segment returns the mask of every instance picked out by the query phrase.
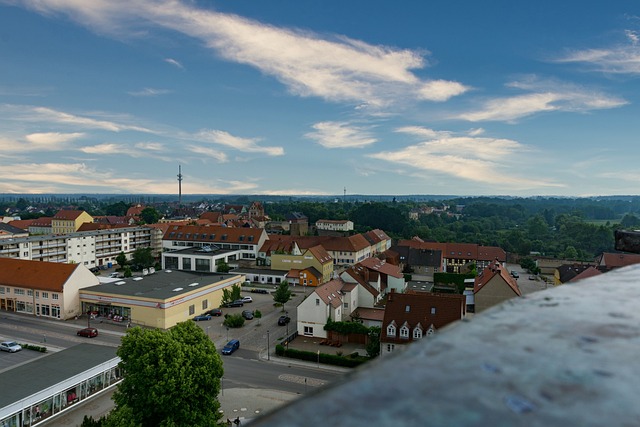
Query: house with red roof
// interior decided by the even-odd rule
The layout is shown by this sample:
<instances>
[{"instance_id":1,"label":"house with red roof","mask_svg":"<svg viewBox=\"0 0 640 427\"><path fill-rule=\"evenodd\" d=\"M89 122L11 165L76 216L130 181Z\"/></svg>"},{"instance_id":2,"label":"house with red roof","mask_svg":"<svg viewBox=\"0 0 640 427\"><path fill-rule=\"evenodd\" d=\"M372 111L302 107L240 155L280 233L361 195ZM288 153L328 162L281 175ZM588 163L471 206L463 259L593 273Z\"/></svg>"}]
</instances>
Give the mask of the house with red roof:
<instances>
[{"instance_id":1,"label":"house with red roof","mask_svg":"<svg viewBox=\"0 0 640 427\"><path fill-rule=\"evenodd\" d=\"M79 294L80 289L100 284L99 279L82 264L72 264L25 260L10 258L0 258L0 311L18 312L53 319L66 320L81 314Z\"/></svg>"},{"instance_id":2,"label":"house with red roof","mask_svg":"<svg viewBox=\"0 0 640 427\"><path fill-rule=\"evenodd\" d=\"M596 264L598 269L604 272L614 269L640 263L640 254L618 253L611 253L605 252L596 258Z\"/></svg>"},{"instance_id":3,"label":"house with red roof","mask_svg":"<svg viewBox=\"0 0 640 427\"><path fill-rule=\"evenodd\" d=\"M404 293L389 292L387 299L380 339L381 345L381 355L386 355L401 350L405 350L409 344L433 334L440 329L465 317L466 313L465 296L456 294L412 293Z\"/></svg>"},{"instance_id":4,"label":"house with red roof","mask_svg":"<svg viewBox=\"0 0 640 427\"><path fill-rule=\"evenodd\" d=\"M93 217L86 212L81 210L59 210L54 216L52 220L52 234L69 234L77 231L83 223L94 223Z\"/></svg>"},{"instance_id":5,"label":"house with red roof","mask_svg":"<svg viewBox=\"0 0 640 427\"><path fill-rule=\"evenodd\" d=\"M499 261L495 261L492 265L483 269L475 280L474 287L475 314L513 298L522 296L516 279L511 276L507 270Z\"/></svg>"}]
</instances>

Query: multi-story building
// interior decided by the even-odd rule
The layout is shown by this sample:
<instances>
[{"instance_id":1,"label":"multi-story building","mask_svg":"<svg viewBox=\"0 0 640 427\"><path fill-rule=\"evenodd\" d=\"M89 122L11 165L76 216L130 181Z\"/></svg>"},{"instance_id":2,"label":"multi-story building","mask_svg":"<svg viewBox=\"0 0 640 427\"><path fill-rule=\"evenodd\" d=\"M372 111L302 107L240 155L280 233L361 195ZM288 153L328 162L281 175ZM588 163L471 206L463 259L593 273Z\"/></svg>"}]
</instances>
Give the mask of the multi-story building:
<instances>
[{"instance_id":1,"label":"multi-story building","mask_svg":"<svg viewBox=\"0 0 640 427\"><path fill-rule=\"evenodd\" d=\"M55 263L4 258L0 258L0 310L18 312L51 318L66 320L81 314L79 294L80 289L100 284L98 278L85 267L77 264Z\"/></svg>"},{"instance_id":2,"label":"multi-story building","mask_svg":"<svg viewBox=\"0 0 640 427\"><path fill-rule=\"evenodd\" d=\"M161 232L154 228L140 226L142 227L121 227L78 232L62 235L43 235L1 240L0 243L0 257L63 263L78 263L89 267L105 265L115 262L116 257L123 251L129 258L136 249L150 247L155 256L159 251L160 240L154 235Z\"/></svg>"},{"instance_id":3,"label":"multi-story building","mask_svg":"<svg viewBox=\"0 0 640 427\"><path fill-rule=\"evenodd\" d=\"M321 245L317 245L307 249L300 249L294 241L289 252L281 251L277 251L271 254L271 269L276 270L289 271L294 270L299 280L299 284L305 286L317 286L330 280L333 272L333 259ZM301 271L312 268L319 273L319 280L315 280L313 270L309 272ZM306 273L309 277L305 276Z\"/></svg>"},{"instance_id":4,"label":"multi-story building","mask_svg":"<svg viewBox=\"0 0 640 427\"><path fill-rule=\"evenodd\" d=\"M352 221L348 220L330 220L323 219L316 221L315 225L319 235L346 235L354 230L354 225Z\"/></svg>"},{"instance_id":5,"label":"multi-story building","mask_svg":"<svg viewBox=\"0 0 640 427\"><path fill-rule=\"evenodd\" d=\"M476 264L477 271L480 271L488 266L493 264L496 260L502 264L506 264L506 252L502 249L498 247L488 246L481 246L476 244L460 243L449 243L427 242L415 238L411 240L400 240L397 246L407 246L424 250L440 251L442 253L443 265L443 271L453 273L459 273L471 264Z\"/></svg>"},{"instance_id":6,"label":"multi-story building","mask_svg":"<svg viewBox=\"0 0 640 427\"><path fill-rule=\"evenodd\" d=\"M66 234L76 232L83 223L92 223L93 219L87 212L79 210L61 210L53 217L51 225L53 234Z\"/></svg>"},{"instance_id":7,"label":"multi-story building","mask_svg":"<svg viewBox=\"0 0 640 427\"><path fill-rule=\"evenodd\" d=\"M214 245L221 249L234 250L240 250L240 259L251 260L256 260L259 249L268 238L267 234L264 229L244 228L233 228L216 225L203 226L183 225L171 225L164 234L163 241L163 248L167 250L173 250L190 246L195 247L204 247Z\"/></svg>"}]
</instances>

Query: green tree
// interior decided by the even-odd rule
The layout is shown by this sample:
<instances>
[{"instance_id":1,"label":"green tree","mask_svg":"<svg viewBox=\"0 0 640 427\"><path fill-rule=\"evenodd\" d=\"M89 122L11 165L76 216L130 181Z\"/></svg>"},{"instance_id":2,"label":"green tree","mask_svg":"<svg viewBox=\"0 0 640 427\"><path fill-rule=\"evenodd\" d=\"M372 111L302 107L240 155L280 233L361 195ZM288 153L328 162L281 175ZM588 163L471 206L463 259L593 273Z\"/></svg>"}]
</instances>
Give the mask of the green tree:
<instances>
[{"instance_id":1,"label":"green tree","mask_svg":"<svg viewBox=\"0 0 640 427\"><path fill-rule=\"evenodd\" d=\"M222 324L230 328L239 328L243 326L245 322L245 318L240 314L230 314L232 315L227 314Z\"/></svg>"},{"instance_id":2,"label":"green tree","mask_svg":"<svg viewBox=\"0 0 640 427\"><path fill-rule=\"evenodd\" d=\"M116 407L108 419L118 419L118 425L175 427L176 426L198 426L207 427L215 425L220 416L218 410L220 406L217 396L220 390L220 379L223 374L222 361L213 343L206 335L192 320L178 324L169 330L133 328L127 331L117 352L121 360L120 367L123 372L123 381L119 384L113 397Z\"/></svg>"},{"instance_id":3,"label":"green tree","mask_svg":"<svg viewBox=\"0 0 640 427\"><path fill-rule=\"evenodd\" d=\"M142 210L140 215L145 224L153 224L157 223L160 218L160 214L159 213L155 208L151 207L147 207Z\"/></svg>"},{"instance_id":4,"label":"green tree","mask_svg":"<svg viewBox=\"0 0 640 427\"><path fill-rule=\"evenodd\" d=\"M224 304L237 300L241 298L241 286L238 284L233 284L230 289L228 288L223 288L223 294L221 303Z\"/></svg>"},{"instance_id":5,"label":"green tree","mask_svg":"<svg viewBox=\"0 0 640 427\"><path fill-rule=\"evenodd\" d=\"M228 273L230 270L231 269L229 265L223 260L219 260L217 263L216 271L220 273Z\"/></svg>"},{"instance_id":6,"label":"green tree","mask_svg":"<svg viewBox=\"0 0 640 427\"><path fill-rule=\"evenodd\" d=\"M124 275L125 278L132 277L132 272L130 266L125 266L123 275Z\"/></svg>"},{"instance_id":7,"label":"green tree","mask_svg":"<svg viewBox=\"0 0 640 427\"><path fill-rule=\"evenodd\" d=\"M120 252L120 253L116 258L116 263L121 267L119 268L124 268L127 262L127 258L124 252Z\"/></svg>"},{"instance_id":8,"label":"green tree","mask_svg":"<svg viewBox=\"0 0 640 427\"><path fill-rule=\"evenodd\" d=\"M371 358L377 357L380 353L380 338L381 328L376 326L369 327L368 338L368 342L366 348L367 355Z\"/></svg>"},{"instance_id":9,"label":"green tree","mask_svg":"<svg viewBox=\"0 0 640 427\"><path fill-rule=\"evenodd\" d=\"M132 255L132 261L134 268L146 268L154 266L155 260L152 254L152 251L150 247L140 248L136 249Z\"/></svg>"},{"instance_id":10,"label":"green tree","mask_svg":"<svg viewBox=\"0 0 640 427\"><path fill-rule=\"evenodd\" d=\"M578 253L575 247L570 245L571 246L567 246L564 252L564 257L565 259L574 260L578 258Z\"/></svg>"},{"instance_id":11,"label":"green tree","mask_svg":"<svg viewBox=\"0 0 640 427\"><path fill-rule=\"evenodd\" d=\"M273 294L273 298L276 303L282 304L282 311L285 311L283 305L291 299L292 293L286 280L283 280Z\"/></svg>"}]
</instances>

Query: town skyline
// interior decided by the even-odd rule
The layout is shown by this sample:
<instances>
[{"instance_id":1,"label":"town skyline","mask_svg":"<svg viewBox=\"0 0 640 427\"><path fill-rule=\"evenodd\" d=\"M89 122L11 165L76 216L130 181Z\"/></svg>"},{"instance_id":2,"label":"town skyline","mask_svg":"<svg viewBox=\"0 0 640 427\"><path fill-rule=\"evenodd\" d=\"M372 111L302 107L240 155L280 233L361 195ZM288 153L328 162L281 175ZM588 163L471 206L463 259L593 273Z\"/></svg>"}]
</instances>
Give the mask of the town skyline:
<instances>
[{"instance_id":1,"label":"town skyline","mask_svg":"<svg viewBox=\"0 0 640 427\"><path fill-rule=\"evenodd\" d=\"M86 4L74 1L0 0L0 49L4 58L0 73L0 194L71 194L164 195L178 193L177 173L181 165L183 195L330 196L423 195L455 196L580 197L637 194L639 144L636 145L640 64L640 17L623 1L598 4L542 1L528 6L499 0L491 10L480 5L368 2L286 2L275 5L232 2L96 1Z\"/></svg>"}]
</instances>

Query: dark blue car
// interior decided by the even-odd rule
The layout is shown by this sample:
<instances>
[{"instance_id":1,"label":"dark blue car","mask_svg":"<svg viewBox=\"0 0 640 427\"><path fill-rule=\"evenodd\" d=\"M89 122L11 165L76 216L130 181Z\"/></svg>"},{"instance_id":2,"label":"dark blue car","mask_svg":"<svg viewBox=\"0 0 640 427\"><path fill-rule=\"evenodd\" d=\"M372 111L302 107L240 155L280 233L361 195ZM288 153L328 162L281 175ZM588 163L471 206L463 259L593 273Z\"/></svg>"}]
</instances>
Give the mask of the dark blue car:
<instances>
[{"instance_id":1,"label":"dark blue car","mask_svg":"<svg viewBox=\"0 0 640 427\"><path fill-rule=\"evenodd\" d=\"M212 318L212 316L208 314L203 314L201 315L196 316L192 319L195 321L202 321L211 320Z\"/></svg>"}]
</instances>

